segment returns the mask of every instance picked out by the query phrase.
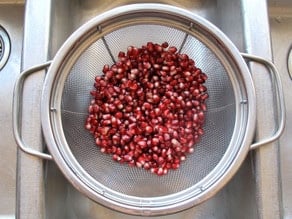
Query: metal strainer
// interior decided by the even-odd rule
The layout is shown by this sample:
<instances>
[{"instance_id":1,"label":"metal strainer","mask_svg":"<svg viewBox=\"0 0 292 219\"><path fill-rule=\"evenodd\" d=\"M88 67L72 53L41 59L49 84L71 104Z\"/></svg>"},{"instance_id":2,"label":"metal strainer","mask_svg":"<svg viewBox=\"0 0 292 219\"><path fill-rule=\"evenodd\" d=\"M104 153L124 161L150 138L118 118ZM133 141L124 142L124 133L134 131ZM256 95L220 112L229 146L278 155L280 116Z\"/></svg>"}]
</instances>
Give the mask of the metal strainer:
<instances>
[{"instance_id":1,"label":"metal strainer","mask_svg":"<svg viewBox=\"0 0 292 219\"><path fill-rule=\"evenodd\" d=\"M136 4L117 8L96 17L77 30L65 43L55 57L48 71L44 86L42 97L42 125L47 146L54 160L67 178L77 189L95 201L113 209L126 213L140 215L159 215L177 212L198 204L209 198L225 185L238 169L250 148L255 128L256 108L255 93L252 78L242 57L230 41L214 26L205 20L185 10L172 6L153 4ZM166 42L179 48L180 52L188 54L208 76L207 85L209 97L207 104L208 110L206 115L205 132L200 143L195 146L195 152L189 155L178 170L169 172L166 176L160 177L142 169L130 167L113 161L110 156L101 153L92 136L84 127L88 106L91 99L90 92L93 88L94 79L96 75L101 74L104 64L113 64L119 51L125 51L129 45L140 47L150 41L156 43Z\"/></svg>"}]
</instances>

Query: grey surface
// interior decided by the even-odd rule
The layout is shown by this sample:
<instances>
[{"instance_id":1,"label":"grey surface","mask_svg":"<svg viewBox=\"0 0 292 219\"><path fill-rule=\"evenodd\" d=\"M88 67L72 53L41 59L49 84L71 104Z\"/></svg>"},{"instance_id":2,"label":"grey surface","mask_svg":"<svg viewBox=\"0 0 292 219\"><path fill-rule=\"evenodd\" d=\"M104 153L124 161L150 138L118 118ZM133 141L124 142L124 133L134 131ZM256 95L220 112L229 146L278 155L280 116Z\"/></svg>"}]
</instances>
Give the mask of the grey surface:
<instances>
[{"instance_id":1,"label":"grey surface","mask_svg":"<svg viewBox=\"0 0 292 219\"><path fill-rule=\"evenodd\" d=\"M254 196L244 195L244 193L255 194L254 176L248 179L244 178L250 175L250 171L253 167L252 160L252 156L248 155L247 160L227 186L211 199L198 206L176 214L158 217L147 217L131 216L114 211L97 204L96 204L75 190L67 181L57 168L53 162L49 162L45 170L49 180L46 188L47 194L46 198L47 208L46 214L47 218L58 219L66 218L75 219L83 218L94 219L140 219L144 218L183 219L225 219L229 218L248 219L258 219L258 213L255 207L256 200Z\"/></svg>"},{"instance_id":2,"label":"grey surface","mask_svg":"<svg viewBox=\"0 0 292 219\"><path fill-rule=\"evenodd\" d=\"M282 214L283 218L292 218L292 168L291 170L292 162L291 155L292 149L291 145L292 121L292 95L291 91L292 81L290 76L288 73L288 55L292 45L292 1L270 1L269 4L270 25L271 29L271 35L273 54L273 58L275 63L278 67L281 74L282 79L285 92L284 93L286 100L286 109L287 115L286 128L284 133L280 141L280 165L281 181L282 209ZM292 61L290 58L290 66L292 65Z\"/></svg>"},{"instance_id":3,"label":"grey surface","mask_svg":"<svg viewBox=\"0 0 292 219\"><path fill-rule=\"evenodd\" d=\"M45 218L44 211L45 207L44 196L44 186L43 161L40 159L24 153L18 150L17 175L17 201L16 218ZM50 1L26 0L25 10L24 37L22 59L22 70L24 70L35 65L43 63L47 60L49 31ZM42 150L42 137L40 121L40 93L42 86L44 76L44 72L39 72L27 78L25 82L23 91L22 122L22 132L23 140L34 149L38 150Z\"/></svg>"},{"instance_id":4,"label":"grey surface","mask_svg":"<svg viewBox=\"0 0 292 219\"><path fill-rule=\"evenodd\" d=\"M256 188L255 177L253 171L253 157L250 153L239 172L227 186L213 198L203 204L180 213L170 216L164 216L164 218L258 218L257 206L253 203L256 203ZM103 207L93 202L86 198L74 189L61 175L54 163L48 162L46 166L46 197L47 209L46 213L48 218L139 218L141 217L130 216L113 211ZM99 1L84 1L80 2L74 1L55 1L52 6L53 14L52 21L51 56L52 58L70 33L85 22L100 12L125 3L127 1L114 1L106 5ZM226 33L241 51L245 51L244 46L243 21L240 1L225 1L183 1L171 2L175 5L181 6L190 10L206 18L216 25Z\"/></svg>"},{"instance_id":5,"label":"grey surface","mask_svg":"<svg viewBox=\"0 0 292 219\"><path fill-rule=\"evenodd\" d=\"M259 218L281 218L281 206L279 176L279 148L277 143L272 143L258 149L254 152L255 164L254 172L256 177L256 188L257 206L259 214ZM272 54L270 41L267 5L266 1L254 1L252 5L247 1L243 1L243 9L245 17L244 22L246 52L261 56L269 60L272 60ZM259 64L251 63L250 66L255 83L258 103L257 116L257 129L255 138L258 139L269 135L274 132L276 125L275 114L277 113L273 103L273 86L271 82L270 77L267 73L267 69Z\"/></svg>"},{"instance_id":6,"label":"grey surface","mask_svg":"<svg viewBox=\"0 0 292 219\"><path fill-rule=\"evenodd\" d=\"M221 191L208 201L198 206L177 214L163 217L166 218L281 218L281 207L278 165L279 156L277 144L271 144L250 153L236 175ZM18 187L17 212L18 218L139 218L115 212L93 202L76 191L61 174L54 162L46 162L43 167L43 161L25 154L19 151L18 158ZM65 40L74 30L86 21L101 12L118 5L124 4L129 1L83 1L55 0L49 1L27 0L26 4L25 39L23 54L23 69L47 60L47 53L51 59ZM172 4L186 8L206 18L223 30L241 51L246 51L271 59L271 54L269 39L269 29L267 21L266 1L229 0L207 1L199 0L193 1L171 1ZM25 85L24 100L23 135L25 140L36 149L41 149L42 144L39 114L39 99L43 74L32 75ZM270 85L268 76L264 73L259 76L258 93L264 104L260 104L258 110L259 114L257 136L261 138L272 133L275 127L274 110L270 107L273 103L272 95L266 91ZM283 189L284 215L288 218L292 216L289 212L289 191ZM282 178L284 175L283 188L289 188L289 177L283 173L287 171L282 168ZM285 154L287 146L281 149L281 157L289 160ZM261 67L250 66L258 72L265 70Z\"/></svg>"},{"instance_id":7,"label":"grey surface","mask_svg":"<svg viewBox=\"0 0 292 219\"><path fill-rule=\"evenodd\" d=\"M24 8L22 4L18 5L9 5L0 3L0 25L8 32L11 42L11 52L7 63L0 72L0 84L1 82L0 91L0 144L0 218L5 216L8 217L14 217L15 213L16 197L16 156L17 146L14 140L12 130L12 124L11 122L12 116L11 112L12 108L12 96L15 79L20 72L20 68L21 60L20 60L22 45L22 28L24 12Z\"/></svg>"},{"instance_id":8,"label":"grey surface","mask_svg":"<svg viewBox=\"0 0 292 219\"><path fill-rule=\"evenodd\" d=\"M93 29L94 33L99 22L99 16L92 21L84 28L70 37L71 42L77 39L82 43L79 47L75 43L75 49L67 42L58 53L47 74L42 102L42 125L46 141L56 163L62 167L62 171L75 186L93 199L106 205L110 204L120 210L137 214L144 214L145 209L152 215L177 211L201 202L208 198L221 188L233 174L246 156L250 146L254 132L255 119L254 88L247 68L241 56L228 42L215 27L203 22L186 11L180 12L178 8L174 9L161 5L155 5L151 4L119 8L120 12L119 18L124 21L129 18L133 10L142 12L151 11L151 16L156 17L155 11L159 8L156 20L160 19L159 25L134 24L130 27L122 27L105 37L108 46L115 55L129 45L140 45L148 41L161 42L166 41L179 48L185 34L175 29L163 26L162 22L169 26L171 19L175 20L178 13L185 16L189 16L196 27L198 23L207 25L197 32L206 33L202 36L196 32L190 34L182 50L195 60L197 64L209 77L207 84L209 96L207 104L208 109L203 140L196 147L196 152L187 159L179 170L160 178L145 171L112 162L110 156L101 154L86 130L82 129L88 106L89 93L92 88L95 75L101 71L103 63L107 63L111 59L106 56L107 52L101 39L96 41L88 47L86 41L77 37L86 34L89 29ZM70 61L63 64L64 68L58 73L54 72L60 65L56 62L74 52L71 58L75 59L74 54L86 49L71 68ZM223 51L230 51L233 60L237 60L236 65L227 57L227 52L222 54ZM59 121L57 114L50 113L50 107L57 113L62 111L62 116ZM135 19L146 17L145 13L135 13ZM102 28L105 33L112 28L110 23ZM105 200L101 199L99 191L102 191L102 195L109 198ZM240 105L243 97L249 103ZM121 206L127 203L132 203L127 209ZM212 33L217 35L217 40L212 41ZM51 95L51 85L55 88L55 94ZM64 131L64 138L60 127L61 119ZM223 47L219 46L218 41L226 43ZM238 87L242 87L241 92L234 92ZM125 11L127 15L121 17L121 11ZM88 193L88 187L95 191ZM56 140L50 136L56 136L60 141ZM235 106L239 108L235 115ZM107 15L114 15L113 10ZM93 34L92 38L96 39L97 35ZM64 91L60 88L65 84ZM68 80L64 81L69 73ZM69 155L73 152L74 158ZM237 64L240 72L236 70ZM62 155L58 154L60 149ZM200 43L196 37L200 38ZM209 49L204 45L209 45ZM62 99L59 97L63 93ZM67 171L66 166L70 166ZM87 174L91 177L83 176ZM89 183L84 186L84 182Z\"/></svg>"}]
</instances>

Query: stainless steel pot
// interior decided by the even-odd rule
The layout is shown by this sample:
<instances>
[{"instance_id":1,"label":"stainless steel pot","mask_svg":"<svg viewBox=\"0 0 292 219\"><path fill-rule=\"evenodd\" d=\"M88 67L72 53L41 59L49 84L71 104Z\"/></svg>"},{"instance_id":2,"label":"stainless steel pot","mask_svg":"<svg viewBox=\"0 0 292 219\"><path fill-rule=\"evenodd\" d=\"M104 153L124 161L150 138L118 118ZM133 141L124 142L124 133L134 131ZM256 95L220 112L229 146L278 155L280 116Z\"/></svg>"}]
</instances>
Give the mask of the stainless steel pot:
<instances>
[{"instance_id":1,"label":"stainless steel pot","mask_svg":"<svg viewBox=\"0 0 292 219\"><path fill-rule=\"evenodd\" d=\"M173 213L196 205L211 197L227 183L238 169L245 158L249 150L278 139L284 128L285 115L282 88L277 71L272 63L258 57L240 53L226 36L217 28L206 20L187 11L176 7L158 4L136 4L116 8L100 15L89 21L72 34L57 53L53 61L30 69L21 74L15 85L13 121L15 139L22 150L33 155L46 159L53 159L66 177L78 190L93 200L108 207L125 213L137 215L160 215ZM180 169L162 177L158 177L139 169L122 166L112 161L108 156L101 154L92 139L83 127L87 112L90 91L96 74L100 72L104 64L114 62L115 56L118 52L124 50L130 45L140 45L148 41L166 42L179 48L182 53L187 53L209 77L207 85L210 98L207 103L208 109L205 128L206 133L201 142L196 147L196 151L187 160ZM21 93L23 82L28 75L36 71L49 67L44 84L41 103L41 113L43 133L51 155L32 150L22 141L19 128ZM244 59L260 63L269 69L276 88L276 95L279 111L279 127L273 136L252 144L255 127L257 101L255 97L254 83Z\"/></svg>"}]
</instances>

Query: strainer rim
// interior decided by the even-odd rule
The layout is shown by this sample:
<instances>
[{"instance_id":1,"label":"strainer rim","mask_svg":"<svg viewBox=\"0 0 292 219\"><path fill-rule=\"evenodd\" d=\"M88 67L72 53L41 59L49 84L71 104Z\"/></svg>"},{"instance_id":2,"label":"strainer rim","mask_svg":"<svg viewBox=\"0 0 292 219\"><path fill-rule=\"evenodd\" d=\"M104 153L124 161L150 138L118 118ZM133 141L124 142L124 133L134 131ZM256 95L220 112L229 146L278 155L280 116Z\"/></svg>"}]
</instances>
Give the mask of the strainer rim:
<instances>
[{"instance_id":1,"label":"strainer rim","mask_svg":"<svg viewBox=\"0 0 292 219\"><path fill-rule=\"evenodd\" d=\"M64 174L75 187L92 199L105 205L109 205L113 208L120 211L131 214L143 215L148 214L154 215L177 212L193 206L200 203L215 194L235 173L244 159L249 149L252 139L255 126L255 97L253 83L246 65L243 59L236 48L232 43L219 29L209 22L204 19L185 10L173 6L158 4L135 4L133 5L121 6L98 16L83 25L68 38L56 55L48 71L47 77L45 82L42 96L41 111L42 126L44 131L44 135L49 149L55 161ZM56 110L52 104L51 94L54 82L53 77L57 72L68 51L80 37L87 33L98 24L118 14L133 13L137 13L146 10L156 12L164 12L173 13L177 15L185 17L194 21L203 27L221 42L226 46L226 52L230 53L238 67L243 74L244 85L247 86L246 92L248 99L248 117L246 121L246 130L243 137L241 146L236 154L235 160L224 173L215 184L200 193L200 196L181 201L180 203L174 203L170 205L160 206L154 206L146 207L126 205L122 203L118 203L106 197L103 190L99 194L92 190L84 181L77 177L75 170L70 167L58 149L59 147L56 142L56 138L60 138L53 131L51 116Z\"/></svg>"}]
</instances>

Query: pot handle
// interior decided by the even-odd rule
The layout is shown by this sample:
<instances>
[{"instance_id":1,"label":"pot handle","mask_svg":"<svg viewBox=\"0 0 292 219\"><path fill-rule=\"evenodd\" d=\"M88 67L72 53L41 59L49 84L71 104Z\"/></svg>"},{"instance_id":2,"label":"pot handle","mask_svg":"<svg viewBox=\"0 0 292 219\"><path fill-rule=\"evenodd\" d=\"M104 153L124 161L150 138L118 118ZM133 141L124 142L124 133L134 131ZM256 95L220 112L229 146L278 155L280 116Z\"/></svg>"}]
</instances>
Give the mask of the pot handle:
<instances>
[{"instance_id":1,"label":"pot handle","mask_svg":"<svg viewBox=\"0 0 292 219\"><path fill-rule=\"evenodd\" d=\"M23 85L25 80L27 76L31 74L41 70L46 69L50 66L51 62L52 61L49 61L45 63L40 65L35 66L21 73L17 79L14 87L13 100L13 107L12 118L13 122L12 127L13 125L13 133L17 144L21 150L27 153L38 157L44 159L51 160L53 159L51 155L35 150L26 145L26 144L23 140L20 133L21 115L21 105L22 99Z\"/></svg>"},{"instance_id":2,"label":"pot handle","mask_svg":"<svg viewBox=\"0 0 292 219\"><path fill-rule=\"evenodd\" d=\"M269 70L270 74L272 74L276 88L276 97L275 97L277 101L279 112L279 124L277 129L273 135L269 137L259 141L252 144L251 143L250 149L253 150L259 147L260 146L270 143L276 140L282 135L285 125L286 116L285 111L285 105L283 91L282 85L279 74L274 64L271 62L267 60L257 56L244 53L241 53L244 59L258 63L263 65Z\"/></svg>"}]
</instances>

